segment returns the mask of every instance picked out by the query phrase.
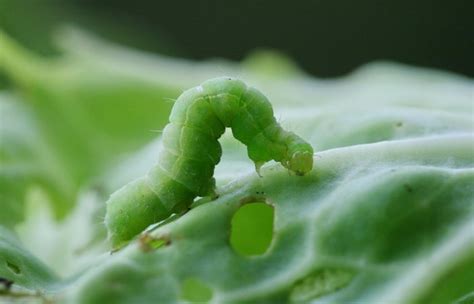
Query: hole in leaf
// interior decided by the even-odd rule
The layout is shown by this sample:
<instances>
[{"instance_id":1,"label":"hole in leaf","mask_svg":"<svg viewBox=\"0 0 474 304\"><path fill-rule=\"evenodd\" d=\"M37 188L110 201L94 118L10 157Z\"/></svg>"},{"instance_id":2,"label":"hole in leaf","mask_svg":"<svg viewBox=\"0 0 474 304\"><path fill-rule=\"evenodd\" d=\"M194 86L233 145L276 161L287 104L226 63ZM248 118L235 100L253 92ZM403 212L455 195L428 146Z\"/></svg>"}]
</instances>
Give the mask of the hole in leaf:
<instances>
[{"instance_id":1,"label":"hole in leaf","mask_svg":"<svg viewBox=\"0 0 474 304\"><path fill-rule=\"evenodd\" d=\"M17 275L18 275L22 272L21 271L20 267L15 264L8 261L6 261L6 265L10 271Z\"/></svg>"},{"instance_id":2,"label":"hole in leaf","mask_svg":"<svg viewBox=\"0 0 474 304\"><path fill-rule=\"evenodd\" d=\"M243 205L234 215L231 222L231 229L230 242L233 249L240 254L245 256L260 255L264 253L270 246L273 236L274 208L265 203L260 202L258 203L251 203Z\"/></svg>"},{"instance_id":3,"label":"hole in leaf","mask_svg":"<svg viewBox=\"0 0 474 304\"><path fill-rule=\"evenodd\" d=\"M184 280L182 284L181 291L182 292L181 296L184 300L192 302L200 302L200 303L209 301L212 297L212 290L204 283L200 280L195 278L189 278Z\"/></svg>"},{"instance_id":4,"label":"hole in leaf","mask_svg":"<svg viewBox=\"0 0 474 304\"><path fill-rule=\"evenodd\" d=\"M321 269L312 273L295 284L290 294L290 302L296 303L307 302L311 300L333 292L344 287L350 283L354 275L352 271L340 269Z\"/></svg>"}]
</instances>

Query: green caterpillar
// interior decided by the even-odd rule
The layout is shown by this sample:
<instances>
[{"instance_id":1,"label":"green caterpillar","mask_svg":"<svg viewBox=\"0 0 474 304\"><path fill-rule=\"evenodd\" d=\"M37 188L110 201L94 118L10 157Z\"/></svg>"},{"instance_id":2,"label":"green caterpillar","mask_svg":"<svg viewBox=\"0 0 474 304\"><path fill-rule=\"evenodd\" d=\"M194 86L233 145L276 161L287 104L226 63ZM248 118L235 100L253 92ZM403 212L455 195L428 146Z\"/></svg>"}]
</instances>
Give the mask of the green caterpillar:
<instances>
[{"instance_id":1,"label":"green caterpillar","mask_svg":"<svg viewBox=\"0 0 474 304\"><path fill-rule=\"evenodd\" d=\"M107 211L105 221L113 248L119 248L150 225L167 218L172 214L186 210L197 196L215 196L214 167L219 163L222 152L218 139L224 132L226 127L230 127L235 138L247 146L249 158L255 163L257 172L264 163L274 159L297 175L303 175L311 171L313 164L313 147L296 134L283 130L274 118L271 104L263 94L254 88L246 86L242 81L226 77L211 79L198 86L184 92L177 100L171 112L169 124L165 127L162 137L162 146L157 164L145 176L126 185L111 196L107 203Z\"/></svg>"}]
</instances>

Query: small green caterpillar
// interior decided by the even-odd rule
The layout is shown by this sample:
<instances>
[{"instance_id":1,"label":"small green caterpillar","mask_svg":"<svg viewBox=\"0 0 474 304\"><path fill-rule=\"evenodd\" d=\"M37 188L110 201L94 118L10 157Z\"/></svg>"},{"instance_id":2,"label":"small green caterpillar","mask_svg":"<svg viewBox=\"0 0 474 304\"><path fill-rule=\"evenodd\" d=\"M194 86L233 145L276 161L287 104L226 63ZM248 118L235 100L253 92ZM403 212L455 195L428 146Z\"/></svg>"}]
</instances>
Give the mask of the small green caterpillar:
<instances>
[{"instance_id":1,"label":"small green caterpillar","mask_svg":"<svg viewBox=\"0 0 474 304\"><path fill-rule=\"evenodd\" d=\"M235 138L247 145L249 159L254 161L257 172L264 163L271 160L277 161L297 175L303 175L311 171L313 164L313 147L296 134L283 130L274 118L271 104L263 94L254 88L248 87L240 80L229 78L215 78L184 92L177 100L171 112L169 124L165 127L162 137L162 146L157 164L149 171L147 175L128 184L113 194L108 201L105 222L114 249L120 247L150 225L167 218L172 214L186 210L197 196L214 196L215 190L214 167L219 163L222 152L218 139L224 132L226 127L230 127Z\"/></svg>"}]
</instances>

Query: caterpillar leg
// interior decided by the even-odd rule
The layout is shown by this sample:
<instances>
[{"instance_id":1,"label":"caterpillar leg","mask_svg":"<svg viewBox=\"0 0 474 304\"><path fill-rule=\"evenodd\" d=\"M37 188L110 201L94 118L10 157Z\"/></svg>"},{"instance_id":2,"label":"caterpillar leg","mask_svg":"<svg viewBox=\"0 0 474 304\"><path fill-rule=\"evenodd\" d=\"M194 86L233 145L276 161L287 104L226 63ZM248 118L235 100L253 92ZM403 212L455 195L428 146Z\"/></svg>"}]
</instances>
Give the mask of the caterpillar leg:
<instances>
[{"instance_id":1,"label":"caterpillar leg","mask_svg":"<svg viewBox=\"0 0 474 304\"><path fill-rule=\"evenodd\" d=\"M261 177L262 177L261 173L260 172L261 168L265 163L266 162L262 162L256 161L258 162L254 162L256 172L260 178Z\"/></svg>"}]
</instances>

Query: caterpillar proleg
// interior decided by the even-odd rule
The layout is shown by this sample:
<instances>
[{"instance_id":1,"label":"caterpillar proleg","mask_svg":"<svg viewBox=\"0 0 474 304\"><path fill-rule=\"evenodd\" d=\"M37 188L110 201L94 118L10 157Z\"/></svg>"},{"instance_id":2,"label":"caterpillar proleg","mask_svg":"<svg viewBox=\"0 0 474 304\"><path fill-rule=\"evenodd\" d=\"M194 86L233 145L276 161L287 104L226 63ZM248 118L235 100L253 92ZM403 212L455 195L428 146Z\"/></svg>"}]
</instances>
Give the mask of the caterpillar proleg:
<instances>
[{"instance_id":1,"label":"caterpillar proleg","mask_svg":"<svg viewBox=\"0 0 474 304\"><path fill-rule=\"evenodd\" d=\"M248 156L255 164L257 172L266 161L275 160L297 175L304 175L313 169L313 147L293 132L283 130L274 117L272 106L266 97L257 89L247 86L240 80L226 77L212 79L182 93L175 103L170 116L168 125L163 129L162 144L157 164L153 166L147 175L128 184L111 195L107 203L107 211L105 221L113 248L118 248L152 224L165 219L173 213L178 213L187 209L196 197L215 195L214 167L219 163L222 152L218 139L224 132L226 128L230 127L235 138L247 146Z\"/></svg>"}]
</instances>

